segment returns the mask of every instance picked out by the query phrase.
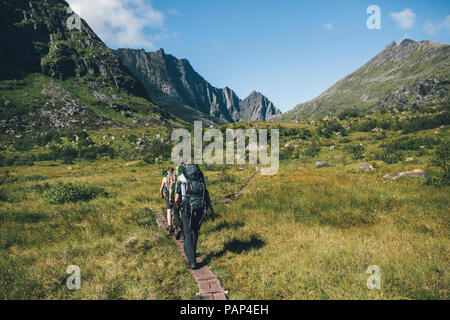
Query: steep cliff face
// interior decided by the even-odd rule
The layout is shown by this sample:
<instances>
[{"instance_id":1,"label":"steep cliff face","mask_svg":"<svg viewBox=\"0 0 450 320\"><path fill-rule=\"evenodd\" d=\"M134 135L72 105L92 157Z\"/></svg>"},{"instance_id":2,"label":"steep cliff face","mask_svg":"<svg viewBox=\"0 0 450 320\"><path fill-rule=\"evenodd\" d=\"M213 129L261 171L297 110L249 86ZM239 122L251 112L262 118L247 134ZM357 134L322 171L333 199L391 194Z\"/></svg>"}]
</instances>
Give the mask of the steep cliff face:
<instances>
[{"instance_id":1,"label":"steep cliff face","mask_svg":"<svg viewBox=\"0 0 450 320\"><path fill-rule=\"evenodd\" d=\"M64 0L18 0L10 1L0 0L0 88L0 130L12 132L38 129L67 128L85 128L107 126L124 126L129 127L146 126L176 121L174 117L151 102L144 87L122 63L115 53L102 42L84 21L74 14ZM67 21L79 21L79 28L74 28Z\"/></svg>"},{"instance_id":2,"label":"steep cliff face","mask_svg":"<svg viewBox=\"0 0 450 320\"><path fill-rule=\"evenodd\" d=\"M338 82L315 99L297 106L292 110L282 115L280 119L289 120L313 116L320 116L333 114L347 108L354 108L362 110L367 110L384 108L405 107L423 104L449 104L450 77L450 45L432 41L424 41L418 42L407 39L398 45L394 42L388 45L385 49L366 64L353 73Z\"/></svg>"},{"instance_id":3,"label":"steep cliff face","mask_svg":"<svg viewBox=\"0 0 450 320\"><path fill-rule=\"evenodd\" d=\"M187 59L178 59L171 55L165 53L163 48L156 52L147 52L143 50L121 49L116 51L121 60L143 84L152 100L181 118L188 121L192 120L193 112L198 118L205 117L212 121L239 122L237 121L265 120L272 115L280 113L267 99L260 94L246 99L243 105L235 92L228 87L221 89L214 87L194 70Z\"/></svg>"},{"instance_id":4,"label":"steep cliff face","mask_svg":"<svg viewBox=\"0 0 450 320\"><path fill-rule=\"evenodd\" d=\"M70 30L68 26L69 17L74 16L66 2L62 0L47 0L43 1L31 0L15 0L13 1L1 1L0 40L2 44L2 50L0 50L0 79L9 79L33 72L41 72L54 78L65 79L76 76L80 77L85 76L102 77L113 84L118 89L128 91L140 96L146 96L141 84L129 72L123 65L112 50L108 49L86 23L81 18L81 31L75 28Z\"/></svg>"},{"instance_id":5,"label":"steep cliff face","mask_svg":"<svg viewBox=\"0 0 450 320\"><path fill-rule=\"evenodd\" d=\"M145 52L144 50L118 49L117 54L121 60L143 84L152 100L156 102L157 104L174 112L174 107L180 109L177 113L181 118L185 112L187 117L190 117L188 109L194 109L211 119L217 118L229 122L239 121L239 100L235 93L229 88L221 89L215 88L196 72L187 59L178 59L171 55L165 53L163 48L156 52Z\"/></svg>"},{"instance_id":6,"label":"steep cliff face","mask_svg":"<svg viewBox=\"0 0 450 320\"><path fill-rule=\"evenodd\" d=\"M241 120L246 121L263 121L268 120L274 116L281 114L281 111L275 107L275 105L259 92L253 91L249 96L240 102L241 115Z\"/></svg>"}]
</instances>

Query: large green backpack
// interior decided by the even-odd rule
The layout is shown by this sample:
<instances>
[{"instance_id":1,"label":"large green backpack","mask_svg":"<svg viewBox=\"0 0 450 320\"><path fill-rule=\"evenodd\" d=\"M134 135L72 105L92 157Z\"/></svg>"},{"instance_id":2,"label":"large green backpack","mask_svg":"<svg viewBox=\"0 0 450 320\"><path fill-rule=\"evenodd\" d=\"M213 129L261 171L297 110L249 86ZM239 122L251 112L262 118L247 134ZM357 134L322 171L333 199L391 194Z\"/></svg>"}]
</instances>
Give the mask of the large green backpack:
<instances>
[{"instance_id":1,"label":"large green backpack","mask_svg":"<svg viewBox=\"0 0 450 320\"><path fill-rule=\"evenodd\" d=\"M207 208L206 196L207 194L206 187L204 183L204 178L203 174L197 164L192 164L184 167L184 175L187 181L186 186L185 203L187 212L190 212L191 224L195 224L198 229L200 226Z\"/></svg>"}]
</instances>

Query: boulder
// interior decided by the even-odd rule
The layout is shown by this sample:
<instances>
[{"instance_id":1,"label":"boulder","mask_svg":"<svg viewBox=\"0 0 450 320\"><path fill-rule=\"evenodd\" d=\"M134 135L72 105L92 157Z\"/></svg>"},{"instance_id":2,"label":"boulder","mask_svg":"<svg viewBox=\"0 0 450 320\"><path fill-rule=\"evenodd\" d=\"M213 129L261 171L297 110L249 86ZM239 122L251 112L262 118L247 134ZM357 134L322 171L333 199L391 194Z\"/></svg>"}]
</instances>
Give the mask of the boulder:
<instances>
[{"instance_id":1,"label":"boulder","mask_svg":"<svg viewBox=\"0 0 450 320\"><path fill-rule=\"evenodd\" d=\"M362 164L361 163L360 167L362 170L366 172L375 171L375 169L372 165Z\"/></svg>"},{"instance_id":2,"label":"boulder","mask_svg":"<svg viewBox=\"0 0 450 320\"><path fill-rule=\"evenodd\" d=\"M385 175L384 178L394 180L396 180L402 177L421 177L421 178L425 177L425 173L424 170L418 169L413 169L415 170L405 172L401 172L396 174Z\"/></svg>"},{"instance_id":3,"label":"boulder","mask_svg":"<svg viewBox=\"0 0 450 320\"><path fill-rule=\"evenodd\" d=\"M316 168L326 167L329 166L327 162L323 161L319 161L315 163Z\"/></svg>"}]
</instances>

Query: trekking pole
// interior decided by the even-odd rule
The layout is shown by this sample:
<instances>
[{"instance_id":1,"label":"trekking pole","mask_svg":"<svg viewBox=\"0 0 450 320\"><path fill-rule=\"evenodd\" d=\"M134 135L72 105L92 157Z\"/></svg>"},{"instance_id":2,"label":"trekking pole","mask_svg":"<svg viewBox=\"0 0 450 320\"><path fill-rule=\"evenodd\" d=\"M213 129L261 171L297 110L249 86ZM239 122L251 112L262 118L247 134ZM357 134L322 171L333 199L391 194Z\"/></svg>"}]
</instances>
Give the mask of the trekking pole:
<instances>
[{"instance_id":1,"label":"trekking pole","mask_svg":"<svg viewBox=\"0 0 450 320\"><path fill-rule=\"evenodd\" d=\"M214 221L216 217L216 215L213 207L212 204L209 194L209 192L207 192L207 203L210 210L211 211L212 221Z\"/></svg>"}]
</instances>

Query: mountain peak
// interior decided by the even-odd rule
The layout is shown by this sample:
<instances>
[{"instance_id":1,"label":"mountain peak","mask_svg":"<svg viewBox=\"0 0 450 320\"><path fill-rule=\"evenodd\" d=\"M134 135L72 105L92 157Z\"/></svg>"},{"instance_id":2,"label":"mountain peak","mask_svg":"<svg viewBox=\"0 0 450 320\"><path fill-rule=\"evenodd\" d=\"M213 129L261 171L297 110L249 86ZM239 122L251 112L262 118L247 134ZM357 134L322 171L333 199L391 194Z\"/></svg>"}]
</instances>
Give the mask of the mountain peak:
<instances>
[{"instance_id":1,"label":"mountain peak","mask_svg":"<svg viewBox=\"0 0 450 320\"><path fill-rule=\"evenodd\" d=\"M268 120L272 117L281 113L269 99L261 93L254 90L250 94L249 96L240 102L241 116L241 121L263 121Z\"/></svg>"},{"instance_id":2,"label":"mountain peak","mask_svg":"<svg viewBox=\"0 0 450 320\"><path fill-rule=\"evenodd\" d=\"M417 42L411 39L404 39L400 44L400 46L406 46L410 44L417 44Z\"/></svg>"}]
</instances>

